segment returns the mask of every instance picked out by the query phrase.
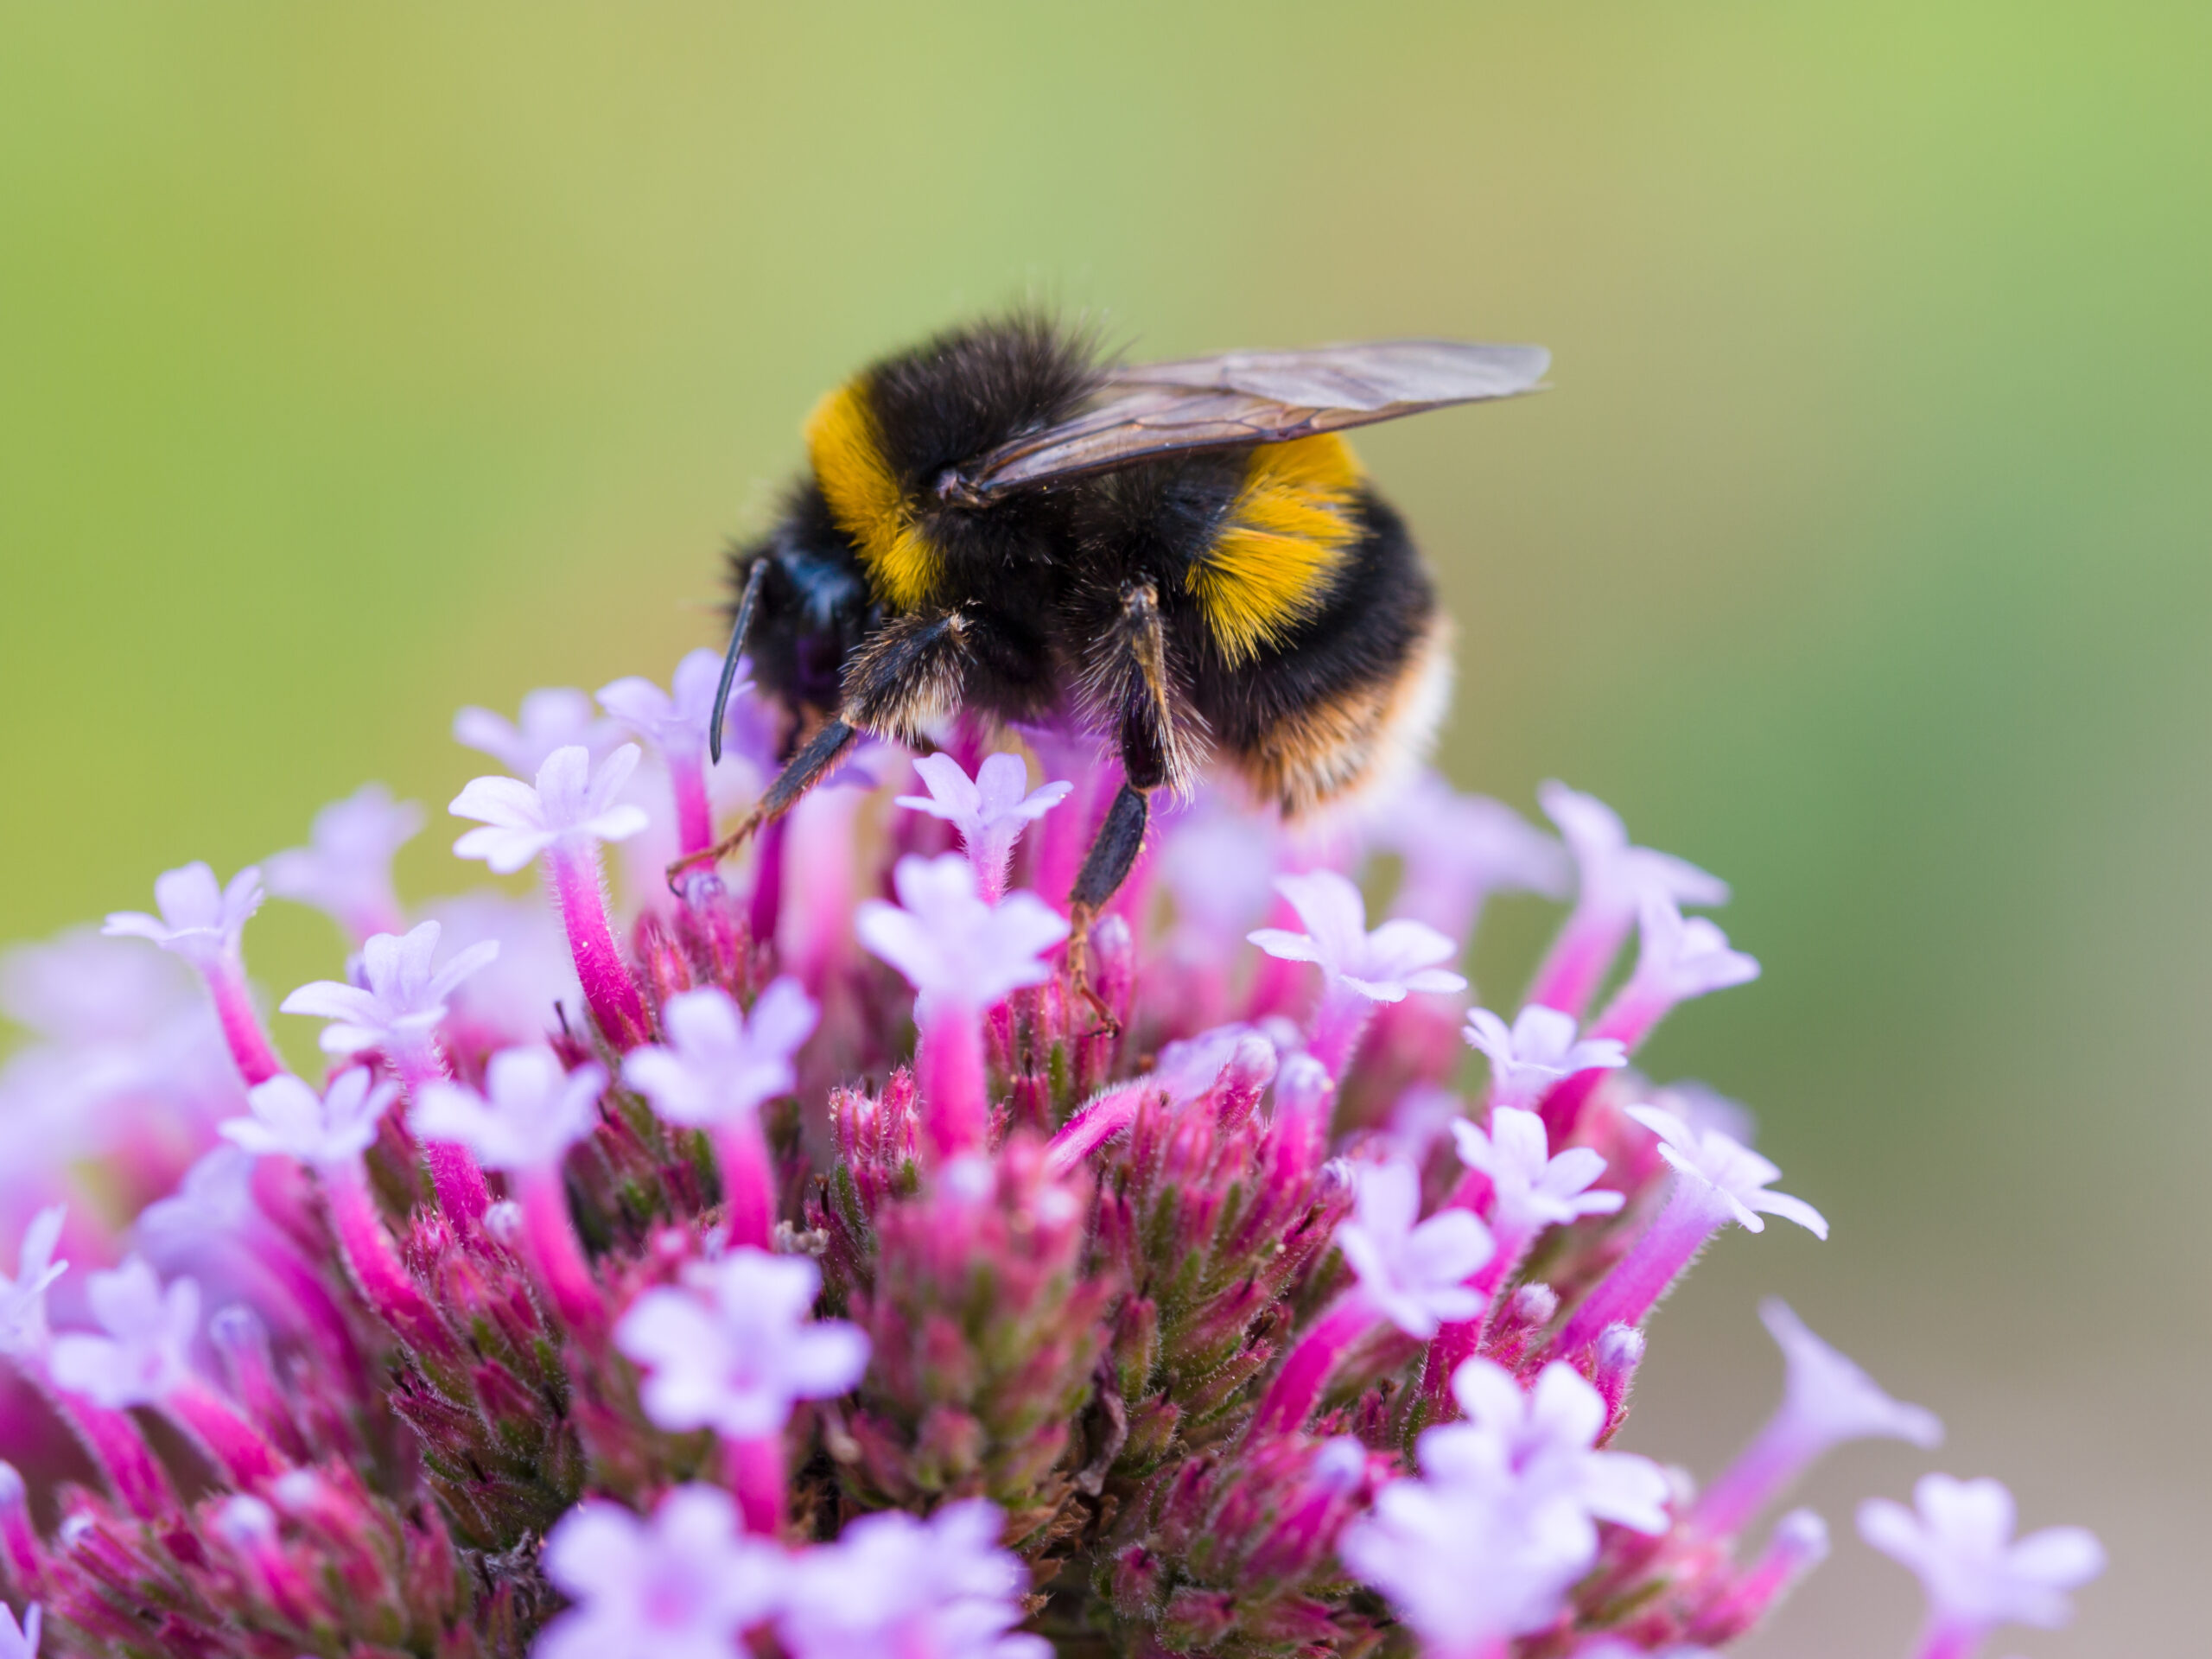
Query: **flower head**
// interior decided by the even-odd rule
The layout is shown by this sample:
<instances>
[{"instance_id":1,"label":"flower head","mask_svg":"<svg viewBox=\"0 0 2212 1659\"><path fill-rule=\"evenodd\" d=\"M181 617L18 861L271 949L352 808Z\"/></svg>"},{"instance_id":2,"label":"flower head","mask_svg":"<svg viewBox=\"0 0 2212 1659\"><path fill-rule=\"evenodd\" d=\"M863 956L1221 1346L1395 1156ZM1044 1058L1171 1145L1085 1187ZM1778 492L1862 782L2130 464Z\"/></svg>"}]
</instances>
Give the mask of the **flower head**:
<instances>
[{"instance_id":1,"label":"flower head","mask_svg":"<svg viewBox=\"0 0 2212 1659\"><path fill-rule=\"evenodd\" d=\"M1944 1433L1940 1421L1926 1408L1894 1400L1859 1366L1813 1333L1784 1302L1769 1298L1760 1305L1760 1317L1783 1352L1787 1370L1783 1411L1796 1432L1827 1447L1860 1438L1898 1439L1925 1449L1940 1445Z\"/></svg>"},{"instance_id":2,"label":"flower head","mask_svg":"<svg viewBox=\"0 0 2212 1659\"><path fill-rule=\"evenodd\" d=\"M48 1337L46 1291L67 1269L68 1262L52 1260L66 1217L65 1206L54 1205L38 1212L28 1225L20 1250L16 1272L12 1280L0 1275L0 1353L16 1355L35 1353L45 1345Z\"/></svg>"},{"instance_id":3,"label":"flower head","mask_svg":"<svg viewBox=\"0 0 2212 1659\"><path fill-rule=\"evenodd\" d=\"M687 653L676 667L669 691L641 676L626 677L610 683L597 693L598 702L609 716L636 736L652 744L671 760L695 760L706 753L722 659L720 652L704 647Z\"/></svg>"},{"instance_id":4,"label":"flower head","mask_svg":"<svg viewBox=\"0 0 2212 1659\"><path fill-rule=\"evenodd\" d=\"M571 1145L590 1133L598 1121L596 1103L608 1080L603 1067L589 1062L567 1073L549 1048L517 1046L499 1052L487 1062L485 1093L449 1083L435 1083L427 1087L410 1115L410 1125L422 1140L458 1142L467 1147L480 1166L493 1170L519 1171L556 1165Z\"/></svg>"},{"instance_id":5,"label":"flower head","mask_svg":"<svg viewBox=\"0 0 2212 1659\"><path fill-rule=\"evenodd\" d=\"M1493 892L1527 891L1557 899L1567 892L1571 866L1560 841L1535 828L1512 809L1489 797L1459 792L1434 771L1424 771L1401 792L1379 801L1368 825L1371 842L1401 856L1405 869L1393 911L1448 933L1465 933L1486 895Z\"/></svg>"},{"instance_id":6,"label":"flower head","mask_svg":"<svg viewBox=\"0 0 2212 1659\"><path fill-rule=\"evenodd\" d=\"M1670 893L1654 887L1639 895L1639 955L1633 982L1638 989L1669 1005L1753 981L1760 972L1757 958L1730 948L1725 931L1716 924L1703 917L1685 918Z\"/></svg>"},{"instance_id":7,"label":"flower head","mask_svg":"<svg viewBox=\"0 0 2212 1659\"><path fill-rule=\"evenodd\" d=\"M67 1332L52 1339L51 1371L58 1385L113 1410L159 1402L192 1374L188 1351L199 1324L200 1298L197 1283L189 1278L176 1279L164 1291L151 1267L135 1255L116 1270L92 1274L87 1293L91 1308L105 1335Z\"/></svg>"},{"instance_id":8,"label":"flower head","mask_svg":"<svg viewBox=\"0 0 2212 1659\"><path fill-rule=\"evenodd\" d=\"M1438 964L1455 959L1459 951L1451 940L1422 923L1403 919L1389 921L1370 932L1365 926L1364 902L1357 887L1336 872L1324 870L1277 877L1274 885L1308 928L1303 935L1276 928L1262 928L1248 934L1249 941L1277 958L1319 964L1332 984L1341 984L1370 1000L1382 1002L1401 1001L1409 992L1455 992L1465 989L1465 977Z\"/></svg>"},{"instance_id":9,"label":"flower head","mask_svg":"<svg viewBox=\"0 0 2212 1659\"><path fill-rule=\"evenodd\" d=\"M920 758L913 764L929 794L899 797L897 804L952 823L959 832L982 892L988 899L1002 891L1014 847L1025 829L1067 797L1074 785L1062 780L1028 791L1027 766L1019 753L995 752L982 760L973 780L952 756L941 752Z\"/></svg>"},{"instance_id":10,"label":"flower head","mask_svg":"<svg viewBox=\"0 0 2212 1659\"><path fill-rule=\"evenodd\" d=\"M391 861L397 849L420 831L425 820L422 807L416 802L396 802L385 785L370 782L347 798L323 807L312 821L309 846L277 852L267 861L268 887L276 896L324 910L359 938L390 931L404 923L391 875Z\"/></svg>"},{"instance_id":11,"label":"flower head","mask_svg":"<svg viewBox=\"0 0 2212 1659\"><path fill-rule=\"evenodd\" d=\"M1619 1042L1602 1039L1578 1039L1578 1024L1573 1016L1536 1002L1524 1007L1509 1028L1501 1017L1485 1007L1469 1011L1464 1034L1469 1046L1485 1054L1491 1066L1493 1106L1525 1107L1538 1099L1553 1084L1582 1071L1618 1067L1626 1065L1626 1052Z\"/></svg>"},{"instance_id":12,"label":"flower head","mask_svg":"<svg viewBox=\"0 0 2212 1659\"><path fill-rule=\"evenodd\" d=\"M814 1031L819 1010L796 980L785 976L763 990L748 1018L725 991L712 986L671 996L661 1013L669 1045L640 1046L627 1056L623 1067L624 1080L646 1096L658 1116L668 1122L701 1127L728 1122L791 1090L797 1080L792 1058Z\"/></svg>"},{"instance_id":13,"label":"flower head","mask_svg":"<svg viewBox=\"0 0 2212 1659\"><path fill-rule=\"evenodd\" d=\"M847 1322L810 1318L820 1286L820 1272L810 1260L741 1248L687 1273L685 1289L658 1288L640 1295L615 1328L617 1347L649 1373L639 1395L646 1413L658 1427L676 1432L709 1427L734 1440L757 1438L780 1431L795 1400L838 1395L857 1382L869 1352L867 1337Z\"/></svg>"},{"instance_id":14,"label":"flower head","mask_svg":"<svg viewBox=\"0 0 2212 1659\"><path fill-rule=\"evenodd\" d=\"M2068 1592L2099 1576L2106 1563L2103 1550L2092 1533L2073 1527L2050 1528L2014 1541L2015 1504L2007 1487L1991 1478L1966 1481L1930 1472L1914 1487L1916 1513L1889 1499L1870 1499L1859 1510L1859 1530L1868 1543L1918 1575L1930 1603L1931 1622L1939 1629L1984 1631L2005 1622L2054 1629L2071 1617Z\"/></svg>"},{"instance_id":15,"label":"flower head","mask_svg":"<svg viewBox=\"0 0 2212 1659\"><path fill-rule=\"evenodd\" d=\"M1421 1466L1428 1478L1444 1483L1510 1486L1524 1504L1556 1498L1570 1500L1588 1516L1653 1535L1666 1529L1668 1484L1659 1467L1641 1456L1596 1450L1596 1441L1606 1427L1607 1411L1599 1392L1565 1361L1548 1363L1529 1389L1496 1362L1476 1357L1462 1363L1452 1377L1452 1392L1465 1415L1464 1421L1424 1432L1417 1447Z\"/></svg>"},{"instance_id":16,"label":"flower head","mask_svg":"<svg viewBox=\"0 0 2212 1659\"><path fill-rule=\"evenodd\" d=\"M1551 780L1538 788L1539 804L1559 828L1577 868L1580 887L1578 908L1627 921L1635 918L1643 894L1661 893L1678 904L1712 905L1725 903L1730 892L1726 882L1675 856L1630 844L1621 817L1602 801Z\"/></svg>"},{"instance_id":17,"label":"flower head","mask_svg":"<svg viewBox=\"0 0 2212 1659\"><path fill-rule=\"evenodd\" d=\"M285 1155L315 1166L337 1166L361 1154L376 1140L378 1121L399 1092L395 1083L374 1084L366 1067L352 1067L331 1078L322 1096L296 1076L283 1072L249 1090L250 1116L228 1120L217 1126L221 1135L256 1156Z\"/></svg>"},{"instance_id":18,"label":"flower head","mask_svg":"<svg viewBox=\"0 0 2212 1659\"><path fill-rule=\"evenodd\" d=\"M615 735L611 723L597 717L590 697L578 689L542 688L527 694L521 701L519 724L482 707L464 707L455 716L452 732L456 741L492 756L518 777L533 776L556 749L574 745L585 747L594 757L606 753Z\"/></svg>"},{"instance_id":19,"label":"flower head","mask_svg":"<svg viewBox=\"0 0 2212 1659\"><path fill-rule=\"evenodd\" d=\"M1408 1334L1425 1339L1434 1335L1442 1324L1471 1319L1481 1311L1482 1298L1465 1282L1490 1259L1494 1247L1488 1231L1471 1211L1448 1208L1419 1223L1420 1186L1418 1172L1410 1162L1395 1160L1357 1168L1354 1215L1339 1226L1336 1242L1358 1276L1361 1292L1376 1308Z\"/></svg>"},{"instance_id":20,"label":"flower head","mask_svg":"<svg viewBox=\"0 0 2212 1659\"><path fill-rule=\"evenodd\" d=\"M1624 1193L1588 1190L1605 1171L1605 1158L1591 1147L1570 1147L1551 1157L1542 1118L1532 1112L1505 1106L1493 1106L1488 1129L1460 1118L1451 1125L1462 1162L1490 1177L1495 1192L1493 1223L1503 1232L1524 1236L1549 1225L1568 1224L1585 1216L1615 1213L1626 1203Z\"/></svg>"},{"instance_id":21,"label":"flower head","mask_svg":"<svg viewBox=\"0 0 2212 1659\"><path fill-rule=\"evenodd\" d=\"M901 972L920 996L980 1009L992 1007L1018 988L1044 982L1052 972L1040 956L1066 938L1067 922L1033 893L1014 892L994 906L980 897L972 868L962 855L948 855L931 859L912 855L899 859L893 875L898 906L874 899L856 908L855 929L863 946Z\"/></svg>"},{"instance_id":22,"label":"flower head","mask_svg":"<svg viewBox=\"0 0 2212 1659\"><path fill-rule=\"evenodd\" d=\"M1652 1106L1629 1107L1627 1115L1661 1137L1660 1154L1682 1179L1704 1183L1718 1195L1737 1222L1754 1233L1764 1230L1759 1211L1790 1220L1825 1239L1828 1226L1820 1212L1801 1199L1764 1189L1782 1174L1777 1166L1719 1129L1693 1130L1674 1114Z\"/></svg>"},{"instance_id":23,"label":"flower head","mask_svg":"<svg viewBox=\"0 0 2212 1659\"><path fill-rule=\"evenodd\" d=\"M453 816L479 820L483 827L465 832L454 845L457 856L484 859L493 872L505 874L520 870L549 849L563 842L620 841L645 830L649 820L642 808L617 801L641 756L637 746L625 743L594 768L586 748L573 744L555 749L537 770L534 785L511 778L482 777L471 781L448 807Z\"/></svg>"},{"instance_id":24,"label":"flower head","mask_svg":"<svg viewBox=\"0 0 2212 1659\"><path fill-rule=\"evenodd\" d=\"M613 1503L589 1498L568 1513L546 1537L542 1560L546 1575L574 1604L546 1628L531 1649L533 1659L727 1659L743 1649L740 1633L769 1618L779 1601L785 1569L778 1549L741 1531L735 1504L728 1492L696 1484L677 1487L663 1498L649 1522Z\"/></svg>"},{"instance_id":25,"label":"flower head","mask_svg":"<svg viewBox=\"0 0 2212 1659\"><path fill-rule=\"evenodd\" d=\"M404 935L378 934L364 943L358 963L359 984L321 981L298 987L280 1003L280 1012L328 1020L318 1042L325 1053L340 1058L378 1048L392 1056L422 1048L448 1013L448 1000L459 985L496 959L501 949L496 941L485 940L457 953L440 969L431 967L442 930L435 920L423 923Z\"/></svg>"},{"instance_id":26,"label":"flower head","mask_svg":"<svg viewBox=\"0 0 2212 1659\"><path fill-rule=\"evenodd\" d=\"M946 1505L924 1521L896 1510L874 1513L849 1522L835 1543L811 1548L792 1561L778 1632L792 1659L877 1659L893 1655L925 1659L1050 1659L1052 1649L1041 1637L1014 1633L1028 1577L1019 1559L997 1546L1001 1514L987 1499L971 1499Z\"/></svg>"},{"instance_id":27,"label":"flower head","mask_svg":"<svg viewBox=\"0 0 2212 1659\"><path fill-rule=\"evenodd\" d=\"M105 935L144 938L201 967L224 958L236 959L245 924L256 912L263 899L259 869L251 866L238 872L226 887L219 885L210 866L198 861L163 873L154 883L159 916L133 912L111 912L101 931Z\"/></svg>"}]
</instances>

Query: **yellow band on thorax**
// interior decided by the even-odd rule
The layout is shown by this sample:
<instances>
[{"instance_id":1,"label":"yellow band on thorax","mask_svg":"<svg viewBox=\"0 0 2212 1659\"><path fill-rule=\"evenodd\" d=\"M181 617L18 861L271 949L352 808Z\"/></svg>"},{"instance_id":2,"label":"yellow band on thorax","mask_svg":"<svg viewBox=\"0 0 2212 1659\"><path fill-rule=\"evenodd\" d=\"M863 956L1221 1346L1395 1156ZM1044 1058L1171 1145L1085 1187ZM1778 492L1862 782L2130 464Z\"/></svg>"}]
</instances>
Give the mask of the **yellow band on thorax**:
<instances>
[{"instance_id":1,"label":"yellow band on thorax","mask_svg":"<svg viewBox=\"0 0 2212 1659\"><path fill-rule=\"evenodd\" d=\"M857 545L880 598L899 609L912 610L927 603L938 582L939 563L937 553L918 527L883 451L878 424L857 380L830 392L818 404L804 429L813 469L834 518Z\"/></svg>"}]
</instances>

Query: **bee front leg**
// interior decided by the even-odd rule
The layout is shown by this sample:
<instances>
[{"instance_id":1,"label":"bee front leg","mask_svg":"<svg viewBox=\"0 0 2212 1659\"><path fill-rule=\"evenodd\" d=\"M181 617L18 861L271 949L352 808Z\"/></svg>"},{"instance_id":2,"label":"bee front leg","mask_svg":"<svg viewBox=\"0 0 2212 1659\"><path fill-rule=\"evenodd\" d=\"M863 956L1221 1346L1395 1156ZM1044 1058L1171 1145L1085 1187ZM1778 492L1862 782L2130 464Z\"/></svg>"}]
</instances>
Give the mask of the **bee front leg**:
<instances>
[{"instance_id":1,"label":"bee front leg","mask_svg":"<svg viewBox=\"0 0 2212 1659\"><path fill-rule=\"evenodd\" d=\"M790 760L766 793L731 833L713 846L676 860L667 868L667 880L671 892L683 897L683 878L692 869L714 864L737 849L763 825L779 818L832 770L860 735L855 727L832 718Z\"/></svg>"},{"instance_id":2,"label":"bee front leg","mask_svg":"<svg viewBox=\"0 0 2212 1659\"><path fill-rule=\"evenodd\" d=\"M1127 878L1141 850L1148 819L1148 792L1126 782L1121 787L1086 855L1070 896L1070 931L1066 955L1071 995L1093 1009L1109 1033L1119 1033L1119 1020L1089 982L1089 935L1099 914Z\"/></svg>"}]
</instances>

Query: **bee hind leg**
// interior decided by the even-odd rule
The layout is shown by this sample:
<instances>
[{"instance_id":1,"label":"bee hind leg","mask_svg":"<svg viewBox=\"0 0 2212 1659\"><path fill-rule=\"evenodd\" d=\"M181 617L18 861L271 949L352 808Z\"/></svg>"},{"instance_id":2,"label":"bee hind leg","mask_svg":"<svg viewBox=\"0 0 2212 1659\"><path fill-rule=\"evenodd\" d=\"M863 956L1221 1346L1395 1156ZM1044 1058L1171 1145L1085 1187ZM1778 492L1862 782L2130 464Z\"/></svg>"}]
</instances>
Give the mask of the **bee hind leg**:
<instances>
[{"instance_id":1,"label":"bee hind leg","mask_svg":"<svg viewBox=\"0 0 2212 1659\"><path fill-rule=\"evenodd\" d=\"M790 760L765 794L733 831L714 845L672 861L667 868L667 880L671 892L682 897L683 879L691 870L716 863L737 849L762 826L779 819L833 769L860 735L855 728L834 718L824 724Z\"/></svg>"},{"instance_id":2,"label":"bee hind leg","mask_svg":"<svg viewBox=\"0 0 2212 1659\"><path fill-rule=\"evenodd\" d=\"M1088 954L1090 932L1099 914L1127 878L1141 850L1148 819L1148 792L1126 782L1121 787L1088 851L1070 896L1070 927L1066 958L1071 996L1091 1008L1109 1033L1119 1033L1119 1020L1090 982Z\"/></svg>"}]
</instances>

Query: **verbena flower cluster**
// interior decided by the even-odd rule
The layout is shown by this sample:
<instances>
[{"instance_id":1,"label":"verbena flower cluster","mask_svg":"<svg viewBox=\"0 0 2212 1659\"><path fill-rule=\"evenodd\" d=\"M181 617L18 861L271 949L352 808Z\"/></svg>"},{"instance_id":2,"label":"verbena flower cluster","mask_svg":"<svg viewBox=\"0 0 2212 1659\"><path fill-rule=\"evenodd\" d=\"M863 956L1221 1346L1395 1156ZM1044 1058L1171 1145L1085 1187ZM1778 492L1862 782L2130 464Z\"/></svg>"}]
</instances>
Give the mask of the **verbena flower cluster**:
<instances>
[{"instance_id":1,"label":"verbena flower cluster","mask_svg":"<svg viewBox=\"0 0 2212 1659\"><path fill-rule=\"evenodd\" d=\"M1769 1515L1808 1464L1855 1437L1938 1440L1929 1413L1895 1401L1777 1302L1764 1311L1788 1366L1783 1404L1713 1481L1615 1449L1656 1306L1717 1233L1827 1224L1751 1147L1749 1116L1700 1086L1647 1082L1633 1057L1676 1007L1758 972L1698 908L1727 897L1714 876L1637 845L1599 801L1547 785L1554 836L1429 777L1362 813L1296 831L1212 794L1167 814L1091 944L1093 1005L1065 980L1064 896L1119 777L1084 744L956 728L926 757L874 747L723 870L662 878L766 784L776 722L741 694L721 766L706 762L716 660L701 652L656 683L532 693L518 721L467 709L455 734L504 766L459 791L457 855L507 875L537 866L546 892L402 904L390 867L426 816L373 785L316 817L310 842L228 879L193 863L159 880L154 905L5 959L4 1009L32 1033L0 1076L0 1228L21 1247L0 1293L0 1567L10 1599L0 1659L32 1654L549 1659L1031 1659L1038 1655L1413 1655L1446 1659L1700 1653L1750 1630L1827 1549L1814 1514ZM2003 1486L1929 1474L1912 1507L1870 1502L1860 1529L1926 1585L1925 1659L1970 1654L2000 1622L2055 1624L2101 1560L2088 1535L2062 1529L2018 1540ZM321 1021L322 1080L286 1068L247 976L241 940L266 891L328 912L350 944L343 976L291 989L279 1011ZM1519 1009L1476 1007L1458 964L1487 896L1514 889L1572 902Z\"/></svg>"}]
</instances>

